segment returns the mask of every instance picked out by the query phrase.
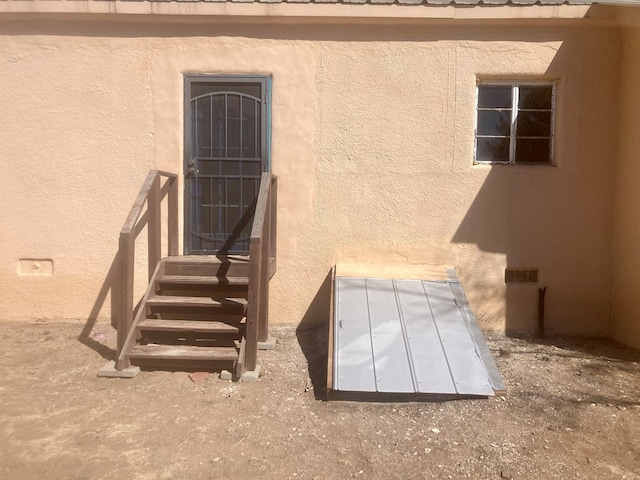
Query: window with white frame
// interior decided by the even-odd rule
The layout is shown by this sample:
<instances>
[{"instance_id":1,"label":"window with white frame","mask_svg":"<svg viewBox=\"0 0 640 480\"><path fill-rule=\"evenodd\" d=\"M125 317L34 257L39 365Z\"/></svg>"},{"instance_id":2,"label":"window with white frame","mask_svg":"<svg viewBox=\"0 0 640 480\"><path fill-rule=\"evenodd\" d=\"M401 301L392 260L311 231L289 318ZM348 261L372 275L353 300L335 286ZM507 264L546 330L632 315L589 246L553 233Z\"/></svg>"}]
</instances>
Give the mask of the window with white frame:
<instances>
[{"instance_id":1,"label":"window with white frame","mask_svg":"<svg viewBox=\"0 0 640 480\"><path fill-rule=\"evenodd\" d=\"M492 82L477 85L477 107L475 149L475 163L524 164L552 164L555 99L555 83L521 82L502 83Z\"/></svg>"}]
</instances>

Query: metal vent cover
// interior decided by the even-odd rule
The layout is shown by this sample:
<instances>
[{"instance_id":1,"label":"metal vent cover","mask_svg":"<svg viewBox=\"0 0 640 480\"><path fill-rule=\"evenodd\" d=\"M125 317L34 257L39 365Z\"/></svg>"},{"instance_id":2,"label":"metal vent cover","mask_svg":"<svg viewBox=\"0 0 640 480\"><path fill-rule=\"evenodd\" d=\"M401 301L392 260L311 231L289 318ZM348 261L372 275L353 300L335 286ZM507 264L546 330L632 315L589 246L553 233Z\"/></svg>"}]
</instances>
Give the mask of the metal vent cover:
<instances>
[{"instance_id":1,"label":"metal vent cover","mask_svg":"<svg viewBox=\"0 0 640 480\"><path fill-rule=\"evenodd\" d=\"M509 284L516 283L538 283L539 273L537 268L505 268L505 283Z\"/></svg>"}]
</instances>

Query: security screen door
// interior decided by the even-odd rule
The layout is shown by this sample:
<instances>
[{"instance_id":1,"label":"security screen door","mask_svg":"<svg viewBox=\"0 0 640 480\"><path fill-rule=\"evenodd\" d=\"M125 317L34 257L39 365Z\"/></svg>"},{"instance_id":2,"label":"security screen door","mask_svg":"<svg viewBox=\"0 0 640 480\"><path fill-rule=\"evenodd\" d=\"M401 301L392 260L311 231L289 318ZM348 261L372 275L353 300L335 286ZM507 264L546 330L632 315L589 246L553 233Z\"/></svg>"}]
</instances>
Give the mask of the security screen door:
<instances>
[{"instance_id":1,"label":"security screen door","mask_svg":"<svg viewBox=\"0 0 640 480\"><path fill-rule=\"evenodd\" d=\"M265 76L193 76L185 77L185 194L185 254L247 254L249 250L249 240L261 175L269 168L267 156L268 89L270 78Z\"/></svg>"}]
</instances>

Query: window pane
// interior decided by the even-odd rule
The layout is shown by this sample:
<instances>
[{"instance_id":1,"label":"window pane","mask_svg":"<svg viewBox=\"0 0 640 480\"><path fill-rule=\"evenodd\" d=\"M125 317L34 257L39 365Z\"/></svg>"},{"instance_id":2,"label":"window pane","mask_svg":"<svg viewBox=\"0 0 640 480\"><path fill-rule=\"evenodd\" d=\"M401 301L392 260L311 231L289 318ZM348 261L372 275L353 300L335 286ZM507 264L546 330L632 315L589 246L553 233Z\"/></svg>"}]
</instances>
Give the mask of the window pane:
<instances>
[{"instance_id":1,"label":"window pane","mask_svg":"<svg viewBox=\"0 0 640 480\"><path fill-rule=\"evenodd\" d=\"M213 146L211 156L214 157L225 157L224 152L226 147L225 140L226 135L225 128L225 100L224 95L217 95L212 97L212 123L211 127L212 137L212 142Z\"/></svg>"},{"instance_id":2,"label":"window pane","mask_svg":"<svg viewBox=\"0 0 640 480\"><path fill-rule=\"evenodd\" d=\"M211 233L220 233L222 230L222 220L224 217L224 209L223 211L224 200L226 196L224 179L212 179L212 191L213 195L211 213L211 225L212 223Z\"/></svg>"},{"instance_id":3,"label":"window pane","mask_svg":"<svg viewBox=\"0 0 640 480\"><path fill-rule=\"evenodd\" d=\"M190 111L191 115L191 121L190 136L191 134L190 143L190 157L196 157L196 138L197 124L196 120L197 116L196 109L197 101L191 101L191 107Z\"/></svg>"},{"instance_id":4,"label":"window pane","mask_svg":"<svg viewBox=\"0 0 640 480\"><path fill-rule=\"evenodd\" d=\"M506 108L510 109L512 106L512 86L494 86L480 85L478 88L478 108Z\"/></svg>"},{"instance_id":5,"label":"window pane","mask_svg":"<svg viewBox=\"0 0 640 480\"><path fill-rule=\"evenodd\" d=\"M241 209L241 200L240 179L228 179L228 189L225 232L228 233L233 233L240 219Z\"/></svg>"},{"instance_id":6,"label":"window pane","mask_svg":"<svg viewBox=\"0 0 640 480\"><path fill-rule=\"evenodd\" d=\"M200 233L204 234L208 234L212 233L211 226L211 214L212 210L211 207L204 207L204 205L201 209L201 216Z\"/></svg>"},{"instance_id":7,"label":"window pane","mask_svg":"<svg viewBox=\"0 0 640 480\"><path fill-rule=\"evenodd\" d=\"M516 139L516 163L546 164L550 162L550 139Z\"/></svg>"},{"instance_id":8,"label":"window pane","mask_svg":"<svg viewBox=\"0 0 640 480\"><path fill-rule=\"evenodd\" d=\"M220 161L212 160L199 160L199 173L202 175L220 175L219 167Z\"/></svg>"},{"instance_id":9,"label":"window pane","mask_svg":"<svg viewBox=\"0 0 640 480\"><path fill-rule=\"evenodd\" d=\"M241 158L256 158L256 141L258 125L256 119L256 113L260 105L254 100L244 97L242 100L242 131L243 133Z\"/></svg>"},{"instance_id":10,"label":"window pane","mask_svg":"<svg viewBox=\"0 0 640 480\"><path fill-rule=\"evenodd\" d=\"M229 94L227 97L227 158L240 158L241 129L240 108L240 96L238 95Z\"/></svg>"},{"instance_id":11,"label":"window pane","mask_svg":"<svg viewBox=\"0 0 640 480\"><path fill-rule=\"evenodd\" d=\"M201 205L211 205L211 179L204 179L200 178L198 181L198 191L200 194L200 201Z\"/></svg>"},{"instance_id":12,"label":"window pane","mask_svg":"<svg viewBox=\"0 0 640 480\"><path fill-rule=\"evenodd\" d=\"M191 83L191 99L207 93L228 92L236 92L243 93L247 95L251 95L255 97L260 98L261 87L260 84L248 83L224 82L217 81L215 82L206 81L204 82L195 82Z\"/></svg>"},{"instance_id":13,"label":"window pane","mask_svg":"<svg viewBox=\"0 0 640 480\"><path fill-rule=\"evenodd\" d=\"M260 176L261 172L261 165L260 161L253 161L245 160L242 164L242 174L247 175Z\"/></svg>"},{"instance_id":14,"label":"window pane","mask_svg":"<svg viewBox=\"0 0 640 480\"><path fill-rule=\"evenodd\" d=\"M551 111L521 111L518 113L517 126L517 137L524 137L531 136L536 137L551 137Z\"/></svg>"},{"instance_id":15,"label":"window pane","mask_svg":"<svg viewBox=\"0 0 640 480\"><path fill-rule=\"evenodd\" d=\"M244 178L242 181L243 207L243 214L250 210L255 210L256 205L257 191L259 184L260 180L256 179Z\"/></svg>"},{"instance_id":16,"label":"window pane","mask_svg":"<svg viewBox=\"0 0 640 480\"><path fill-rule=\"evenodd\" d=\"M259 179L251 179L245 178L242 182L243 203L242 210L243 217L246 221L242 228L243 235L250 236L252 225L252 215L255 213L257 192L259 183Z\"/></svg>"},{"instance_id":17,"label":"window pane","mask_svg":"<svg viewBox=\"0 0 640 480\"><path fill-rule=\"evenodd\" d=\"M478 111L478 120L477 133L478 135L501 136L510 136L510 131L511 111L509 110L496 111L492 110L487 110L483 111Z\"/></svg>"},{"instance_id":18,"label":"window pane","mask_svg":"<svg viewBox=\"0 0 640 480\"><path fill-rule=\"evenodd\" d=\"M553 87L548 85L546 86L521 86L519 90L519 108L524 109L552 109L552 93Z\"/></svg>"},{"instance_id":19,"label":"window pane","mask_svg":"<svg viewBox=\"0 0 640 480\"><path fill-rule=\"evenodd\" d=\"M224 199L226 195L225 190L225 184L224 179L216 178L211 179L212 185L212 194L213 192L212 201L212 205L219 206L224 205Z\"/></svg>"},{"instance_id":20,"label":"window pane","mask_svg":"<svg viewBox=\"0 0 640 480\"><path fill-rule=\"evenodd\" d=\"M211 105L211 101L209 97L198 99L196 105L196 126L197 144L195 150L195 155L199 157L207 157L211 156L211 130L210 125Z\"/></svg>"},{"instance_id":21,"label":"window pane","mask_svg":"<svg viewBox=\"0 0 640 480\"><path fill-rule=\"evenodd\" d=\"M509 162L509 146L510 142L509 138L477 138L477 142L476 161L481 162Z\"/></svg>"},{"instance_id":22,"label":"window pane","mask_svg":"<svg viewBox=\"0 0 640 480\"><path fill-rule=\"evenodd\" d=\"M222 175L240 175L240 161L234 160L229 161L225 161L221 162L222 164Z\"/></svg>"}]
</instances>

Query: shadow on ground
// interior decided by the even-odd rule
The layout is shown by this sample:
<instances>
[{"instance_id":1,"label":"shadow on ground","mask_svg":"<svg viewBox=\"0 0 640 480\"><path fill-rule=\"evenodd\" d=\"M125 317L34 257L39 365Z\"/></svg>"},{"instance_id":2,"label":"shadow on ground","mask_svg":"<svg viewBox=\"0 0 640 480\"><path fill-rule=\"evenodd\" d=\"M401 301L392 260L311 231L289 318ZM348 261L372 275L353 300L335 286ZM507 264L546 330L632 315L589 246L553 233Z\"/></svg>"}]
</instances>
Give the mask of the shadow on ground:
<instances>
[{"instance_id":1,"label":"shadow on ground","mask_svg":"<svg viewBox=\"0 0 640 480\"><path fill-rule=\"evenodd\" d=\"M114 257L110 267L89 315L83 328L78 337L78 341L96 352L107 360L115 360L115 350L92 338L91 334L96 323L99 315L107 299L109 292L111 292L110 298L111 304L111 324L115 329L115 316L119 309L119 290L116 288L121 260L119 250Z\"/></svg>"},{"instance_id":2,"label":"shadow on ground","mask_svg":"<svg viewBox=\"0 0 640 480\"><path fill-rule=\"evenodd\" d=\"M307 360L309 376L313 385L315 398L319 400L324 400L326 396L327 374L328 348L331 296L331 270L326 277L296 330L296 335L301 349Z\"/></svg>"},{"instance_id":3,"label":"shadow on ground","mask_svg":"<svg viewBox=\"0 0 640 480\"><path fill-rule=\"evenodd\" d=\"M575 336L538 338L514 335L510 335L507 337L522 341L525 345L529 345L532 347L530 351L526 349L519 350L517 354L535 354L539 353L536 347L541 346L550 346L555 347L555 352L553 356L558 356L574 358L586 358L604 360L608 362L625 364L631 362L640 362L640 351L635 350L630 347L610 339L597 337L583 337Z\"/></svg>"}]
</instances>

